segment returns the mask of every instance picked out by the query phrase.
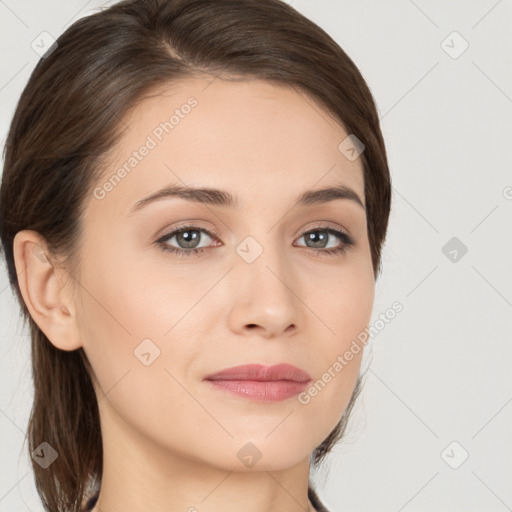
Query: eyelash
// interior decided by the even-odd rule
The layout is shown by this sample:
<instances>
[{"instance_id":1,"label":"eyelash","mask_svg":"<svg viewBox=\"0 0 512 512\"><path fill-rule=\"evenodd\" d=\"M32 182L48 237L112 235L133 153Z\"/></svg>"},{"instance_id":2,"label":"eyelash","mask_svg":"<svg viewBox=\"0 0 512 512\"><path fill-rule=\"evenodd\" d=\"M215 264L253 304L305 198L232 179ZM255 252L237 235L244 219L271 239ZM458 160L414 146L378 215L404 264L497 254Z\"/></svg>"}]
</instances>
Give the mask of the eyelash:
<instances>
[{"instance_id":1,"label":"eyelash","mask_svg":"<svg viewBox=\"0 0 512 512\"><path fill-rule=\"evenodd\" d=\"M211 247L190 249L181 249L169 246L166 242L175 235L189 231L198 231L203 232L212 238L218 240L217 236L206 229L191 225L181 226L160 238L156 242L164 252L169 252L180 257L190 256L194 254L199 257L202 252L212 249ZM330 256L341 255L356 244L354 238L345 232L328 227L316 227L303 233L300 238L311 233L320 232L325 232L336 236L342 240L342 245L336 248L328 249L319 249L311 248L315 256L320 256L320 253ZM305 246L300 246L306 248Z\"/></svg>"}]
</instances>

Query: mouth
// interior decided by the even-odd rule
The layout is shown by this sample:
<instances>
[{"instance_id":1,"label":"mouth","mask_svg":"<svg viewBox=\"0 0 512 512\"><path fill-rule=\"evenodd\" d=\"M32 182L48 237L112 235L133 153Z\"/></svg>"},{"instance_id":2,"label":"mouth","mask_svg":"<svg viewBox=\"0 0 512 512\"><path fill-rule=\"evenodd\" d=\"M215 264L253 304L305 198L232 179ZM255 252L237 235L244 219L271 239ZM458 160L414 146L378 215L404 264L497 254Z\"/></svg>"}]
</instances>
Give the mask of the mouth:
<instances>
[{"instance_id":1,"label":"mouth","mask_svg":"<svg viewBox=\"0 0 512 512\"><path fill-rule=\"evenodd\" d=\"M304 390L312 379L308 373L292 365L285 363L271 366L265 366L257 364L242 365L226 369L208 376L204 379L215 389L255 401L264 402L272 402L285 400L298 394Z\"/></svg>"}]
</instances>

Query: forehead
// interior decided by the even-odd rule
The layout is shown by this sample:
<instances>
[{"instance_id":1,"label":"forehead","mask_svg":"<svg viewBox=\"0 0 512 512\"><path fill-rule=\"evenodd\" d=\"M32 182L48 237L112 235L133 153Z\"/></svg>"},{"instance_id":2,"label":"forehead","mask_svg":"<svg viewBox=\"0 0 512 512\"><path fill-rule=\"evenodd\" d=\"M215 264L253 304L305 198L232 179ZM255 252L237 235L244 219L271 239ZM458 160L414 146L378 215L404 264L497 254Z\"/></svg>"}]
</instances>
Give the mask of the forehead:
<instances>
[{"instance_id":1,"label":"forehead","mask_svg":"<svg viewBox=\"0 0 512 512\"><path fill-rule=\"evenodd\" d=\"M317 102L309 96L288 86L260 80L225 80L209 78L188 78L154 91L123 117L122 124L127 128L109 155L109 164L98 186L107 185L108 192L101 207L116 207L120 216L128 211L135 202L164 186L173 184L229 189L245 204L278 199L295 198L306 189L323 187L342 183L355 190L364 202L364 184L361 158L351 161L338 148L348 135L343 127Z\"/></svg>"}]
</instances>

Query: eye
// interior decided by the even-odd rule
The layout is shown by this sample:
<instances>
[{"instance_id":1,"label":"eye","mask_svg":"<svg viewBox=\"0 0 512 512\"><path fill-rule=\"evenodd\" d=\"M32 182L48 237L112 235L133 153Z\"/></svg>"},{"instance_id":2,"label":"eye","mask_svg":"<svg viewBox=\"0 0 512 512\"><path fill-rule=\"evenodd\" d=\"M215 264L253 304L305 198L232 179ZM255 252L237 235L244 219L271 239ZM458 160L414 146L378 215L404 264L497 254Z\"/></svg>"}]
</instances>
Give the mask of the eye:
<instances>
[{"instance_id":1,"label":"eye","mask_svg":"<svg viewBox=\"0 0 512 512\"><path fill-rule=\"evenodd\" d=\"M195 226L190 225L177 228L160 238L156 242L163 251L175 254L180 257L187 256L194 254L198 256L204 251L212 249L211 244L204 247L199 247L200 242L204 238L203 233L208 238L218 240L217 236L205 229ZM307 231L299 238L305 238L307 244L313 244L300 247L308 247L312 249L314 255L318 256L322 254L327 255L343 254L351 247L355 245L355 240L348 233L329 227L319 227ZM327 248L328 244L332 239L337 239L342 242L333 247ZM172 246L167 243L176 237L177 247Z\"/></svg>"},{"instance_id":2,"label":"eye","mask_svg":"<svg viewBox=\"0 0 512 512\"><path fill-rule=\"evenodd\" d=\"M309 246L315 251L316 255L320 255L321 253L329 255L342 254L355 245L355 240L348 233L329 227L318 227L304 233L300 238L305 238L306 242L313 244L313 247ZM333 247L327 249L328 242L334 238L342 241L341 246L339 243Z\"/></svg>"},{"instance_id":3,"label":"eye","mask_svg":"<svg viewBox=\"0 0 512 512\"><path fill-rule=\"evenodd\" d=\"M163 251L171 252L179 256L187 256L191 254L195 254L198 255L209 247L198 248L199 241L203 238L202 234L206 234L208 238L217 238L206 229L193 226L183 226L174 230L157 241ZM166 242L175 238L179 246L178 248L170 246Z\"/></svg>"}]
</instances>

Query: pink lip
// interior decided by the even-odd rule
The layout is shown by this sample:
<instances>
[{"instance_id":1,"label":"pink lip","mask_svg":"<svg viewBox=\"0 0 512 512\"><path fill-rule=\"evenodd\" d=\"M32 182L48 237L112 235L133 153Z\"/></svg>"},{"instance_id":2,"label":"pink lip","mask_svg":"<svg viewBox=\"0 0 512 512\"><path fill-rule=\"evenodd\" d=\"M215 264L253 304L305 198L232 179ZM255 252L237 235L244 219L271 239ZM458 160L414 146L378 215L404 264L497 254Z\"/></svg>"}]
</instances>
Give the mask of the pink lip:
<instances>
[{"instance_id":1,"label":"pink lip","mask_svg":"<svg viewBox=\"0 0 512 512\"><path fill-rule=\"evenodd\" d=\"M303 391L311 380L311 376L306 372L292 365L286 364L281 364L270 366L265 366L257 364L250 364L229 368L208 376L204 380L208 381L216 388L247 398L258 401L268 402L284 400L298 394Z\"/></svg>"},{"instance_id":2,"label":"pink lip","mask_svg":"<svg viewBox=\"0 0 512 512\"><path fill-rule=\"evenodd\" d=\"M302 383L311 380L311 376L306 372L290 364L281 364L270 366L266 366L258 364L247 364L225 369L219 372L207 376L204 380L242 380L265 381L278 381L285 380L298 382Z\"/></svg>"}]
</instances>

